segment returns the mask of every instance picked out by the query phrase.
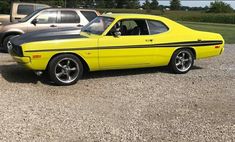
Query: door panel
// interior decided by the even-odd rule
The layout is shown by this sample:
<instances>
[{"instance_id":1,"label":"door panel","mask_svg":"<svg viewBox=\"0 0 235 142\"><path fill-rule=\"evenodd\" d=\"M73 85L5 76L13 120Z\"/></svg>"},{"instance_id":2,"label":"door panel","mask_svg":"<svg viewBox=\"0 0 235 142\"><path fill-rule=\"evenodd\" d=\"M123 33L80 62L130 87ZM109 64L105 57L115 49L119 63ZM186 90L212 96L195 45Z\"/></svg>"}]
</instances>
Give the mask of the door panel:
<instances>
[{"instance_id":1,"label":"door panel","mask_svg":"<svg viewBox=\"0 0 235 142\"><path fill-rule=\"evenodd\" d=\"M152 62L154 53L154 47L150 45L154 42L154 39L152 39L152 36L146 35L139 35L137 36L122 36L118 37L110 36L105 36L99 39L99 64L101 69L113 69L126 68L147 67L152 66Z\"/></svg>"}]
</instances>

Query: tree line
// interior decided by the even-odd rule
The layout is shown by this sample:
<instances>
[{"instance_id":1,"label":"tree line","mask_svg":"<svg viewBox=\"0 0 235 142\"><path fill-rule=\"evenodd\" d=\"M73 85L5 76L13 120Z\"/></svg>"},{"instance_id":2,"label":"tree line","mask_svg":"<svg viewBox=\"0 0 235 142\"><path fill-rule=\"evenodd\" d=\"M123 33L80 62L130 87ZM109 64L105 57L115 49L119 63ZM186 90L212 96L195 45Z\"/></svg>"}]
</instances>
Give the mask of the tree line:
<instances>
[{"instance_id":1,"label":"tree line","mask_svg":"<svg viewBox=\"0 0 235 142\"><path fill-rule=\"evenodd\" d=\"M227 13L232 12L234 11L232 7L228 4L220 0L215 0L214 3L213 1L209 7L203 7L205 8L199 7L190 7L182 6L180 0L170 0L170 6L166 6L160 5L159 4L158 0L146 0L141 4L139 0L45 0L0 0L0 13L9 13L11 4L13 2L25 2L38 3L42 3L47 4L53 7L58 7L58 6L62 7L75 8L115 8L135 9L139 8L147 10L149 13L152 9L153 10L159 9L162 10L167 8L171 10L207 10L207 12L222 13Z\"/></svg>"}]
</instances>

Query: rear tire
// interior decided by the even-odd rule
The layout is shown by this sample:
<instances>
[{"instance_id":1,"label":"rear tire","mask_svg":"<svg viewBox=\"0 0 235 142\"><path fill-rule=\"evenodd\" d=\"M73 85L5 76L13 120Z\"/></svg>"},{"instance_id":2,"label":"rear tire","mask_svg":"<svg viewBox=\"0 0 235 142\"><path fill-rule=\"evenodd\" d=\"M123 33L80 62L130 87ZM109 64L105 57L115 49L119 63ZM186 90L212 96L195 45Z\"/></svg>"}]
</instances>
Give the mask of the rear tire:
<instances>
[{"instance_id":1,"label":"rear tire","mask_svg":"<svg viewBox=\"0 0 235 142\"><path fill-rule=\"evenodd\" d=\"M50 78L55 84L60 86L65 85L70 85L74 84L82 77L83 73L83 65L79 58L74 55L70 54L62 54L53 58L50 62L48 68L48 73Z\"/></svg>"},{"instance_id":2,"label":"rear tire","mask_svg":"<svg viewBox=\"0 0 235 142\"><path fill-rule=\"evenodd\" d=\"M3 41L3 45L1 49L3 52L7 53L8 51L9 45L10 47L10 42L9 42L12 37L17 36L15 35L10 35L6 37L5 37Z\"/></svg>"},{"instance_id":3,"label":"rear tire","mask_svg":"<svg viewBox=\"0 0 235 142\"><path fill-rule=\"evenodd\" d=\"M177 74L183 74L188 72L192 67L194 63L194 56L191 50L187 49L178 49L180 50L175 51L171 59L171 60L170 64L169 64L172 71Z\"/></svg>"}]
</instances>

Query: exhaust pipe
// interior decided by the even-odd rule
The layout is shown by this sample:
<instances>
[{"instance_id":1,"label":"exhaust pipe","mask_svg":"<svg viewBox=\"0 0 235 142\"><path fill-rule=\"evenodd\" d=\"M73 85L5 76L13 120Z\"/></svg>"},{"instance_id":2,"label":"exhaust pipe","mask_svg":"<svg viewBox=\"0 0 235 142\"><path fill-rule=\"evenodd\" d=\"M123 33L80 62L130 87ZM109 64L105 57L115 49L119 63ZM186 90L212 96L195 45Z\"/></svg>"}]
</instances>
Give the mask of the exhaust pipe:
<instances>
[{"instance_id":1,"label":"exhaust pipe","mask_svg":"<svg viewBox=\"0 0 235 142\"><path fill-rule=\"evenodd\" d=\"M44 73L41 71L34 71L34 73L38 76L40 76Z\"/></svg>"}]
</instances>

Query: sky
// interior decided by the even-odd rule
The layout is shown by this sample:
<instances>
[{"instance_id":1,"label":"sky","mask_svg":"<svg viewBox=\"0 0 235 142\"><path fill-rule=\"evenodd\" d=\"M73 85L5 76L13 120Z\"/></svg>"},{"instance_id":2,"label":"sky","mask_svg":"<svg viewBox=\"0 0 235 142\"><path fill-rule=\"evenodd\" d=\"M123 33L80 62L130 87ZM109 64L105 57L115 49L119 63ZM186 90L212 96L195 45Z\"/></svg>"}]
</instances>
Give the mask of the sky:
<instances>
[{"instance_id":1,"label":"sky","mask_svg":"<svg viewBox=\"0 0 235 142\"><path fill-rule=\"evenodd\" d=\"M207 6L205 5L209 6L211 1L212 2L215 0L181 0L181 5L184 6L198 7L202 6L201 7ZM158 0L160 6L161 5L169 5L170 1L171 0ZM223 1L230 4L235 10L235 0L221 0ZM142 4L145 0L140 0Z\"/></svg>"}]
</instances>

